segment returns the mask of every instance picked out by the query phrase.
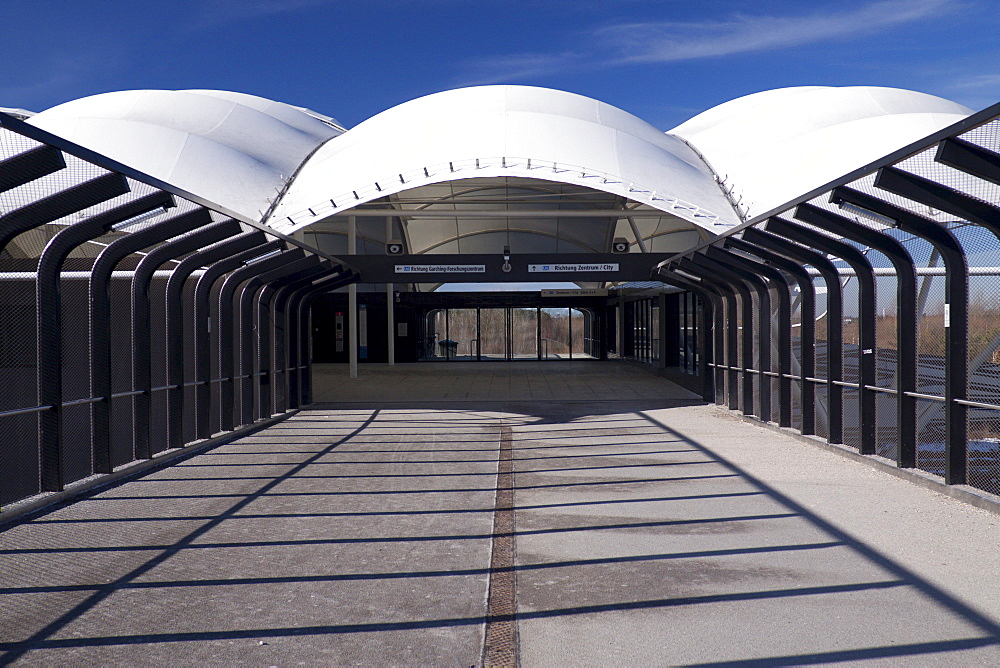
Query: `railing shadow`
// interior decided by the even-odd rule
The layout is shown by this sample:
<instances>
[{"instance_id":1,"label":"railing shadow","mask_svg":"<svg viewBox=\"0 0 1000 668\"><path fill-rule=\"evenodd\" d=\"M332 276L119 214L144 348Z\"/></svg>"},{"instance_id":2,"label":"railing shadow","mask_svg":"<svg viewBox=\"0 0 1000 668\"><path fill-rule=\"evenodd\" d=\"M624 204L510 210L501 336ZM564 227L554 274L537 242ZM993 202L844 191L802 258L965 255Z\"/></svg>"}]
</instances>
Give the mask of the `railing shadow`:
<instances>
[{"instance_id":1,"label":"railing shadow","mask_svg":"<svg viewBox=\"0 0 1000 668\"><path fill-rule=\"evenodd\" d=\"M15 576L0 582L0 608L9 622L0 627L0 665L31 657L35 651L78 650L173 643L327 637L481 627L489 620L486 614L440 614L452 608L429 605L417 614L390 609L372 610L367 620L340 619L335 609L328 624L291 619L287 624L234 625L221 618L201 630L178 628L165 618L158 631L126 633L80 623L125 595L233 597L231 592L276 587L331 587L360 582L382 587L404 582L432 593L452 582L484 583L491 573L487 554L493 506L466 501L463 496L490 496L497 471L454 470L455 466L495 463L496 459L455 460L445 443L487 443L483 430L498 430L498 415L494 405L474 412L477 430L460 427L438 442L421 430L447 428L446 419L400 429L398 440L383 440L385 424L381 410L354 411L354 426L325 444L310 435L323 430L305 415L301 433L294 420L232 446L252 454L297 454L300 461L248 463L213 450L159 475L133 481L83 502L71 513L46 515L0 532L0 567ZM549 619L740 604L751 617L762 602L816 600L823 597L908 591L975 632L969 637L755 657L703 665L800 665L871 659L900 659L1000 645L1000 625L721 456L711 448L646 413L647 402L594 413L594 404L534 405L532 412L508 413L514 432L516 511L525 520L513 533L518 540L577 540L581 556L553 559L524 554L516 569L519 578L585 578L603 568L642 579L642 569L718 563L733 558L819 555L848 549L866 573L844 581L741 589L738 582L723 583L725 591L661 593L655 586L639 596L634 589L605 588L589 599L576 601L563 591L552 605L532 605L517 614L523 624ZM478 566L442 567L416 559L358 564L326 562L324 572L212 575L213 571L162 568L184 558L220 559L233 550L251 550L256 554L288 555L287 551L342 546L403 549L483 553ZM675 538L691 535L745 535L737 546L649 551L639 554L585 554L593 536L626 537L637 532ZM770 523L803 523L799 540L781 544L750 543ZM65 568L80 568L57 582L44 581L45 568L33 575L33 560L44 557ZM276 453L282 430L321 445ZM371 510L338 509L342 498L384 500L388 507ZM252 539L226 539L222 527L259 526L259 535ZM483 530L449 531L449 517L474 516ZM332 464L371 469L343 475L314 474ZM311 510L289 511L279 504L300 500L312 504ZM253 466L286 468L270 475L246 475ZM176 512L159 514L149 507L155 503L176 503ZM673 474L684 464L707 466L708 470ZM408 462L383 457L390 452L420 456ZM405 520L409 532L392 532L392 518ZM681 516L697 503L707 504L703 515ZM307 523L312 528L293 536L288 523ZM217 467L218 476L191 476L192 471ZM629 439L635 429L658 437L651 440ZM402 464L418 469L404 475L388 469ZM401 496L416 507L391 507ZM642 512L666 512L669 516L645 519ZM392 442L402 443L398 451L383 446ZM434 482L454 478L452 487ZM749 503L771 504L765 511ZM157 486L147 495L134 491Z\"/></svg>"}]
</instances>

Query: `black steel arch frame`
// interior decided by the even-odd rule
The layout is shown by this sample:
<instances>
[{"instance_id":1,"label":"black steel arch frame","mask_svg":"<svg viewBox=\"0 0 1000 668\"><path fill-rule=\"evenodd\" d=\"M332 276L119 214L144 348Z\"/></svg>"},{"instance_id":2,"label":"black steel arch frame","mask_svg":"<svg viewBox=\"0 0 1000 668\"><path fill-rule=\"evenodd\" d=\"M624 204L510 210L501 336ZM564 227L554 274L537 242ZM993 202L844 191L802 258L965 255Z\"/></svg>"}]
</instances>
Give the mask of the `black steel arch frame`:
<instances>
[{"instance_id":1,"label":"black steel arch frame","mask_svg":"<svg viewBox=\"0 0 1000 668\"><path fill-rule=\"evenodd\" d=\"M876 429L886 429L879 438L892 438L898 468L919 467L951 484L967 484L1000 495L1000 262L1000 147L1000 104L988 109L770 211L661 264L656 271L662 280L703 296L709 285L726 305L713 312L715 332L714 369L728 371L730 383L715 383L716 402L736 409L736 379L745 387L747 373L765 373L766 368L733 368L732 348L738 335L731 325L722 337L719 332L734 320L735 273L752 271L777 288L775 271L786 283L778 292L791 298L792 318L776 317L779 341L787 334L800 348L793 351L788 370L778 370L778 414L787 404L784 379L801 384L801 416L792 421L805 434L814 433L812 406L830 413L828 441L842 443L843 410L858 411L857 453L872 454L882 446L875 439ZM836 361L843 358L844 312L829 314L829 372L815 371L815 300L813 282L821 277L832 312L843 308L842 280L857 281L859 370L858 383L846 383ZM844 406L840 393L844 387L857 387L857 399ZM883 293L878 276L894 277L895 285ZM810 393L821 380L828 392L811 400ZM943 277L945 286L931 287L934 276ZM745 399L738 406L753 414ZM708 266L703 258L715 259L717 266ZM973 278L979 289L969 294Z\"/></svg>"},{"instance_id":2,"label":"black steel arch frame","mask_svg":"<svg viewBox=\"0 0 1000 668\"><path fill-rule=\"evenodd\" d=\"M844 242L816 233L777 217L772 217L765 225L766 230L804 245L811 245L830 256L836 256L851 266L859 283L859 383L850 383L841 378L840 387L854 387L859 392L860 432L858 436L859 449L862 454L875 454L875 390L871 389L876 383L875 324L875 309L876 303L874 273L870 263L858 249ZM841 336L841 348L843 353L845 344Z\"/></svg>"},{"instance_id":3,"label":"black steel arch frame","mask_svg":"<svg viewBox=\"0 0 1000 668\"><path fill-rule=\"evenodd\" d=\"M177 449L203 442L203 432L185 434L185 419L198 418L197 402L184 401L185 388L195 393L213 383L239 383L241 404L220 414L228 432L287 411L290 401L277 399L261 379L276 375L274 362L289 344L276 334L296 325L297 367L308 366L308 347L301 344L309 330L294 321L309 315L301 308L318 278L333 275L318 287L329 291L358 277L328 256L292 240L241 220L185 193L163 190L166 185L74 145L5 118L0 119L0 212L0 291L0 315L5 335L0 354L3 382L22 391L0 393L0 512L42 502L44 495L166 449ZM241 347L232 370L221 378L191 377L184 367L198 341L204 350L217 345L225 357ZM71 346L85 349L83 383L88 390L69 395L63 367ZM206 306L213 295L228 303L221 327L210 328ZM112 401L135 403L125 422L113 421ZM165 360L165 385L158 388L153 368L154 352ZM298 374L296 397L310 394L307 374ZM74 410L73 430L63 437L65 410ZM293 308L283 308L280 324L272 310L293 300ZM127 389L112 386L112 367L118 386L128 369ZM151 398L165 392L166 413ZM129 442L127 456L117 443ZM81 377L65 376L81 387ZM69 302L62 294L73 287Z\"/></svg>"},{"instance_id":4,"label":"black steel arch frame","mask_svg":"<svg viewBox=\"0 0 1000 668\"><path fill-rule=\"evenodd\" d=\"M800 340L813 341L815 325L815 291L812 279L802 265L766 249L753 245L744 239L726 238L725 246L754 255L790 277L797 283L801 300L799 308L801 314L800 323ZM815 346L802 346L799 362L799 374L793 374L790 369L787 379L790 383L797 380L800 384L800 433L810 435L815 433L815 400L814 383L804 380L815 375ZM791 313L789 316L788 337L791 343Z\"/></svg>"},{"instance_id":5,"label":"black steel arch frame","mask_svg":"<svg viewBox=\"0 0 1000 668\"><path fill-rule=\"evenodd\" d=\"M186 381L185 364L185 342L189 344L187 350L195 349L195 327L184 328L184 309L183 292L191 276L196 270L265 243L267 238L262 232L243 232L232 238L212 244L197 252L190 254L175 267L167 283L165 305L166 310L167 346L166 354L168 391L168 448L181 448L184 442L183 427L186 418L196 406L185 400L186 388L195 388L202 382L198 380Z\"/></svg>"},{"instance_id":6,"label":"black steel arch frame","mask_svg":"<svg viewBox=\"0 0 1000 668\"><path fill-rule=\"evenodd\" d=\"M728 254L716 247L709 248L708 253L717 252L727 261L738 267L745 273L762 276L772 283L778 300L776 318L778 343L777 348L777 370L764 370L761 374L778 379L779 389L777 395L779 416L778 421L779 426L791 427L791 335L791 306L788 281L781 272L756 260L733 251L727 244ZM765 395L769 397L770 393L762 393L762 400ZM762 339L761 345L763 350L764 343Z\"/></svg>"},{"instance_id":7,"label":"black steel arch frame","mask_svg":"<svg viewBox=\"0 0 1000 668\"><path fill-rule=\"evenodd\" d=\"M673 272L662 276L663 281L696 294L699 298L702 306L701 315L698 325L699 346L702 352L701 358L699 362L699 374L702 379L702 399L707 402L714 402L716 398L717 373L713 358L714 348L712 344L714 333L717 329L714 325L714 313L722 307L722 295L715 289L706 283L702 284L697 277L685 277Z\"/></svg>"}]
</instances>

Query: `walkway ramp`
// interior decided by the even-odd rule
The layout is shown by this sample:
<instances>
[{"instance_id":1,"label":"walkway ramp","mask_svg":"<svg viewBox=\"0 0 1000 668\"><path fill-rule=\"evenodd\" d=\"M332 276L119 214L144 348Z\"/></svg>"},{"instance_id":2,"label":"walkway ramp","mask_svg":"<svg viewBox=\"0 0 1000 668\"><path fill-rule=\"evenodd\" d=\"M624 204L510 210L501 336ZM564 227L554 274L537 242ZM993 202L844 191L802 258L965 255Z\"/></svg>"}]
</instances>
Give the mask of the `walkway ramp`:
<instances>
[{"instance_id":1,"label":"walkway ramp","mask_svg":"<svg viewBox=\"0 0 1000 668\"><path fill-rule=\"evenodd\" d=\"M350 382L339 368L319 369L315 405L276 425L0 532L0 664L35 665L158 664L343 665L795 665L852 661L883 665L1000 665L1000 517L740 419L639 368L599 363L441 364L362 368L362 378Z\"/></svg>"}]
</instances>

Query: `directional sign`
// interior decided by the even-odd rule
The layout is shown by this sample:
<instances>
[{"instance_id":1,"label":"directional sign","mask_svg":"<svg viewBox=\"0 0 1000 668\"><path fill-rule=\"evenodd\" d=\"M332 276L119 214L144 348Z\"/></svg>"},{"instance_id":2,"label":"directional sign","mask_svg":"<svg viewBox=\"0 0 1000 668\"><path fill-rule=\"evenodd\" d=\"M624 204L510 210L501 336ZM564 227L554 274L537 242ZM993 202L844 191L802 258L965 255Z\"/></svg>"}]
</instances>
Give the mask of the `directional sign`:
<instances>
[{"instance_id":1,"label":"directional sign","mask_svg":"<svg viewBox=\"0 0 1000 668\"><path fill-rule=\"evenodd\" d=\"M528 264L528 273L554 273L577 272L615 272L619 271L619 263L573 264L564 264L555 263L551 264Z\"/></svg>"},{"instance_id":2,"label":"directional sign","mask_svg":"<svg viewBox=\"0 0 1000 668\"><path fill-rule=\"evenodd\" d=\"M418 273L486 273L486 265L395 265L395 274Z\"/></svg>"},{"instance_id":3,"label":"directional sign","mask_svg":"<svg viewBox=\"0 0 1000 668\"><path fill-rule=\"evenodd\" d=\"M601 288L599 289L544 289L540 291L542 297L583 297L608 296L608 290Z\"/></svg>"}]
</instances>

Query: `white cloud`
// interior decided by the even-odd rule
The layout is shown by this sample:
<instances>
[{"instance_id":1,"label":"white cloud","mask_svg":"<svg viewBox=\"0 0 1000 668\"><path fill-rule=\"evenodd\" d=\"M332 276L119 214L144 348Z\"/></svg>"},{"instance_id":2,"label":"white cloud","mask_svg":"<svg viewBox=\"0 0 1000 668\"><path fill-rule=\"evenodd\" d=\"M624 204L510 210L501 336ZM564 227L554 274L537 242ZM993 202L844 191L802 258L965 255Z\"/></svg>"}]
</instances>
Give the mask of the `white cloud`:
<instances>
[{"instance_id":1,"label":"white cloud","mask_svg":"<svg viewBox=\"0 0 1000 668\"><path fill-rule=\"evenodd\" d=\"M652 22L610 26L598 31L597 37L608 40L619 49L619 62L668 62L776 50L839 39L860 37L883 31L902 24L926 19L956 9L958 5L944 0L881 0L856 9L840 12L823 12L797 16L765 16L737 15L725 20L696 22Z\"/></svg>"},{"instance_id":2,"label":"white cloud","mask_svg":"<svg viewBox=\"0 0 1000 668\"><path fill-rule=\"evenodd\" d=\"M532 53L513 54L475 59L467 62L466 66L470 73L468 77L461 85L466 86L491 84L514 80L521 80L567 70L575 66L588 63L583 55L571 52L554 54Z\"/></svg>"},{"instance_id":3,"label":"white cloud","mask_svg":"<svg viewBox=\"0 0 1000 668\"><path fill-rule=\"evenodd\" d=\"M467 85L519 80L576 69L605 67L633 63L657 63L708 58L745 53L771 51L841 39L851 39L883 32L899 25L925 20L961 9L965 3L952 0L879 0L857 8L844 11L826 11L794 16L774 16L739 14L721 20L681 22L671 21L618 24L595 29L580 39L596 48L592 52L522 53L475 59L465 64L470 72Z\"/></svg>"},{"instance_id":4,"label":"white cloud","mask_svg":"<svg viewBox=\"0 0 1000 668\"><path fill-rule=\"evenodd\" d=\"M982 74L968 77L954 81L951 87L958 90L969 89L996 92L1000 89L1000 74Z\"/></svg>"}]
</instances>

